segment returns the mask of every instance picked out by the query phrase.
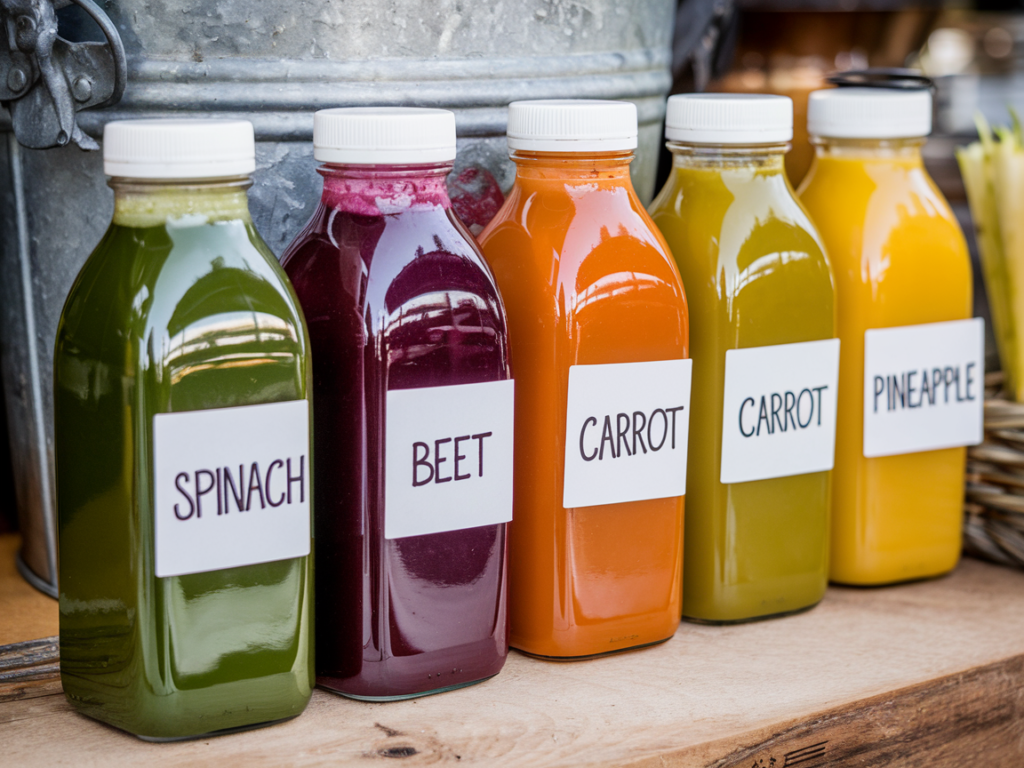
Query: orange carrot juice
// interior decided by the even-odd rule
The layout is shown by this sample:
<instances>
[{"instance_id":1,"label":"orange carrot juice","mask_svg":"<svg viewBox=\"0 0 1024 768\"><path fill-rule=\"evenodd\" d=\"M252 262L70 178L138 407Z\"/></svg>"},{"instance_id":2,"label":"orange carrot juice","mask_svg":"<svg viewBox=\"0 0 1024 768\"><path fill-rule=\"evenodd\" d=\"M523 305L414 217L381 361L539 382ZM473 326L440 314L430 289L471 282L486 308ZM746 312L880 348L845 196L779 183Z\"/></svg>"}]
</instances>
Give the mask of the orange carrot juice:
<instances>
[{"instance_id":1,"label":"orange carrot juice","mask_svg":"<svg viewBox=\"0 0 1024 768\"><path fill-rule=\"evenodd\" d=\"M926 91L906 92L851 88L816 92L810 102L809 128L816 145L816 157L799 193L825 241L835 272L841 348L830 575L833 581L852 584L880 584L934 576L955 567L961 547L965 446L980 440L983 365L980 321L971 321L972 277L966 244L953 213L924 168L920 149L930 129L930 96Z\"/></svg>"},{"instance_id":2,"label":"orange carrot juice","mask_svg":"<svg viewBox=\"0 0 1024 768\"><path fill-rule=\"evenodd\" d=\"M513 522L510 527L510 645L533 655L556 658L593 656L663 641L673 634L679 622L686 447L689 405L688 314L682 286L672 257L630 185L629 165L636 142L636 107L626 102L518 102L510 106L509 142L517 169L516 183L501 210L479 239L495 276L508 314L515 388L515 469Z\"/></svg>"}]
</instances>

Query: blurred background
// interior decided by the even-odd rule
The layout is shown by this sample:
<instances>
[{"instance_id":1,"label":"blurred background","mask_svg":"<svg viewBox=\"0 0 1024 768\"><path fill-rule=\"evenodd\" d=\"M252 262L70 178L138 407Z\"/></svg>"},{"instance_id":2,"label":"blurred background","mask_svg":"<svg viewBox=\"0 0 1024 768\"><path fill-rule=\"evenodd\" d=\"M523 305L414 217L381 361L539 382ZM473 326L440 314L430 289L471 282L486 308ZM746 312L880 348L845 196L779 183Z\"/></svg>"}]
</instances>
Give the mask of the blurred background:
<instances>
[{"instance_id":1,"label":"blurred background","mask_svg":"<svg viewBox=\"0 0 1024 768\"><path fill-rule=\"evenodd\" d=\"M1024 110L1024 0L977 0L973 2L952 2L888 0L737 0L715 4L715 20L704 32L703 46L674 62L674 94L699 90L745 93L774 93L790 96L794 102L794 141L785 163L792 186L797 187L811 164L813 152L806 133L806 106L809 92L828 86L827 78L839 71L872 67L911 68L935 81L933 132L923 151L928 170L953 207L968 240L974 269L975 314L986 319L987 369L999 368L966 194L953 150L977 139L975 116L981 113L993 126L1010 123L1009 106ZM659 182L667 173L667 152L661 159ZM677 22L676 45L680 39L680 26Z\"/></svg>"},{"instance_id":2,"label":"blurred background","mask_svg":"<svg viewBox=\"0 0 1024 768\"><path fill-rule=\"evenodd\" d=\"M808 169L812 155L805 128L807 94L826 85L826 77L838 71L870 67L911 67L936 81L934 132L924 151L929 170L957 213L970 244L975 265L976 314L988 317L965 193L953 149L975 139L974 116L979 112L995 125L1009 123L1008 104L1024 108L1024 1L984 0L963 3L892 0L681 0L676 17L672 69L674 93L698 90L777 93L793 97L795 109L795 136L786 169L795 187ZM17 520L5 410L0 407L0 534L16 530ZM668 172L668 155L664 153L659 164L658 187Z\"/></svg>"},{"instance_id":3,"label":"blurred background","mask_svg":"<svg viewBox=\"0 0 1024 768\"><path fill-rule=\"evenodd\" d=\"M908 67L935 79L936 88L934 131L927 150L929 168L947 196L963 200L963 190L953 155L953 147L975 138L974 117L979 110L991 123L1002 124L1008 121L1007 105L1024 103L1024 1L980 0L974 3L906 2L899 0L738 0L716 4L717 22L704 32L706 45L675 63L673 93L696 90L785 94L793 98L795 137L786 165L792 183L797 186L809 166L812 154L805 130L807 95L813 90L827 86L826 77L839 71L875 67Z\"/></svg>"}]
</instances>

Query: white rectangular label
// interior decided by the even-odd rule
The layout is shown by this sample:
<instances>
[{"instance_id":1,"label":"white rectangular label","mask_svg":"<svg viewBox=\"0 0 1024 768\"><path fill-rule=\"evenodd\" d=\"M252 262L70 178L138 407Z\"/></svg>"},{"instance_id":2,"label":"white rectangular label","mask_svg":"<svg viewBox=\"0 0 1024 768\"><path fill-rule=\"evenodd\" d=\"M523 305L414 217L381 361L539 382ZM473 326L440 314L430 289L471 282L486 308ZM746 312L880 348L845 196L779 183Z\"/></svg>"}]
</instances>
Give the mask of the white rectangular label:
<instances>
[{"instance_id":1,"label":"white rectangular label","mask_svg":"<svg viewBox=\"0 0 1024 768\"><path fill-rule=\"evenodd\" d=\"M157 577L176 576L306 556L310 551L310 495L309 406L306 400L155 415L153 428L155 515L155 571Z\"/></svg>"},{"instance_id":2,"label":"white rectangular label","mask_svg":"<svg viewBox=\"0 0 1024 768\"><path fill-rule=\"evenodd\" d=\"M514 381L505 380L485 383L387 391L386 427L385 538L394 539L509 522L512 516L514 408Z\"/></svg>"},{"instance_id":3,"label":"white rectangular label","mask_svg":"<svg viewBox=\"0 0 1024 768\"><path fill-rule=\"evenodd\" d=\"M983 436L984 362L984 320L975 319L871 330L865 331L863 454L870 458L979 444Z\"/></svg>"},{"instance_id":4,"label":"white rectangular label","mask_svg":"<svg viewBox=\"0 0 1024 768\"><path fill-rule=\"evenodd\" d=\"M839 357L839 339L816 341L728 350L725 357L722 456L720 478L721 483L736 483L831 470L834 462L835 431Z\"/></svg>"},{"instance_id":5,"label":"white rectangular label","mask_svg":"<svg viewBox=\"0 0 1024 768\"><path fill-rule=\"evenodd\" d=\"M565 509L685 495L692 360L688 359L637 363L571 366L569 370L563 504Z\"/></svg>"}]
</instances>

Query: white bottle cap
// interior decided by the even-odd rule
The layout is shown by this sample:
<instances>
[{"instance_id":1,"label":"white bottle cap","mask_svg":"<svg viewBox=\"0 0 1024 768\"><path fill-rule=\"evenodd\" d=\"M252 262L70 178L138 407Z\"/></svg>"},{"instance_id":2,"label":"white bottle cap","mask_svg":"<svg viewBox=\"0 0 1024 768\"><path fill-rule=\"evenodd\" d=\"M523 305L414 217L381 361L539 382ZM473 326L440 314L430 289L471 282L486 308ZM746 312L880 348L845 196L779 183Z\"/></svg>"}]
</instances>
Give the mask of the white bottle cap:
<instances>
[{"instance_id":1,"label":"white bottle cap","mask_svg":"<svg viewBox=\"0 0 1024 768\"><path fill-rule=\"evenodd\" d=\"M775 144L791 141L793 132L793 106L790 97L774 95L709 93L705 94L682 94L672 96L668 99L665 136L668 140L696 144L730 145L751 144Z\"/></svg>"},{"instance_id":2,"label":"white bottle cap","mask_svg":"<svg viewBox=\"0 0 1024 768\"><path fill-rule=\"evenodd\" d=\"M255 171L254 129L250 122L242 120L192 119L141 119L110 122L104 128L103 143L104 171L107 176L143 179L204 179L249 175Z\"/></svg>"},{"instance_id":3,"label":"white bottle cap","mask_svg":"<svg viewBox=\"0 0 1024 768\"><path fill-rule=\"evenodd\" d=\"M507 135L509 148L514 150L581 153L631 150L636 148L638 132L636 106L632 102L592 100L535 100L512 102L509 106Z\"/></svg>"},{"instance_id":4,"label":"white bottle cap","mask_svg":"<svg viewBox=\"0 0 1024 768\"><path fill-rule=\"evenodd\" d=\"M931 93L926 90L901 90L877 88L844 88L818 90L810 94L808 106L808 133L814 136L859 139L909 138L926 136L931 132L932 104Z\"/></svg>"},{"instance_id":5,"label":"white bottle cap","mask_svg":"<svg viewBox=\"0 0 1024 768\"><path fill-rule=\"evenodd\" d=\"M359 165L407 165L453 162L456 156L456 128L454 112L438 109L392 107L354 107L319 110L314 117L314 158L320 162Z\"/></svg>"}]
</instances>

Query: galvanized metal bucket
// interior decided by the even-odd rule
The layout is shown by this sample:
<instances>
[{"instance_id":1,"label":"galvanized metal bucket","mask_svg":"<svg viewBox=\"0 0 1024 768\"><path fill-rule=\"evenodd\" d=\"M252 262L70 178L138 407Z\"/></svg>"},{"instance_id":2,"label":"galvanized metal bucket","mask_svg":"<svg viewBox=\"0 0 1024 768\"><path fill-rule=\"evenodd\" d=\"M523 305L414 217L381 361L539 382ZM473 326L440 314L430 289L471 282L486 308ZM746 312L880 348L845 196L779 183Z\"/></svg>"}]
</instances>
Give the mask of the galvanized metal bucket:
<instances>
[{"instance_id":1,"label":"galvanized metal bucket","mask_svg":"<svg viewBox=\"0 0 1024 768\"><path fill-rule=\"evenodd\" d=\"M255 124L258 166L250 199L256 226L279 254L312 212L320 194L311 145L313 112L318 108L352 105L419 105L455 110L459 135L456 187L470 203L467 214L479 228L496 206L496 186L507 192L513 177L504 136L508 103L519 98L626 98L638 105L641 144L632 170L637 190L646 201L652 195L666 98L671 85L670 62L675 0L592 0L585 4L555 0L513 2L450 0L164 0L113 0L100 9L90 0L73 0L79 16L66 37L96 41L72 43L45 37L49 15L72 0L0 0L0 16L17 34L16 47L0 54L0 99L8 102L11 118L0 154L0 227L0 347L23 545L20 568L33 585L57 595L53 460L52 355L57 322L70 285L111 218L113 196L105 183L100 152L82 152L112 119L167 116L241 116ZM115 106L79 111L118 100Z\"/></svg>"}]
</instances>

